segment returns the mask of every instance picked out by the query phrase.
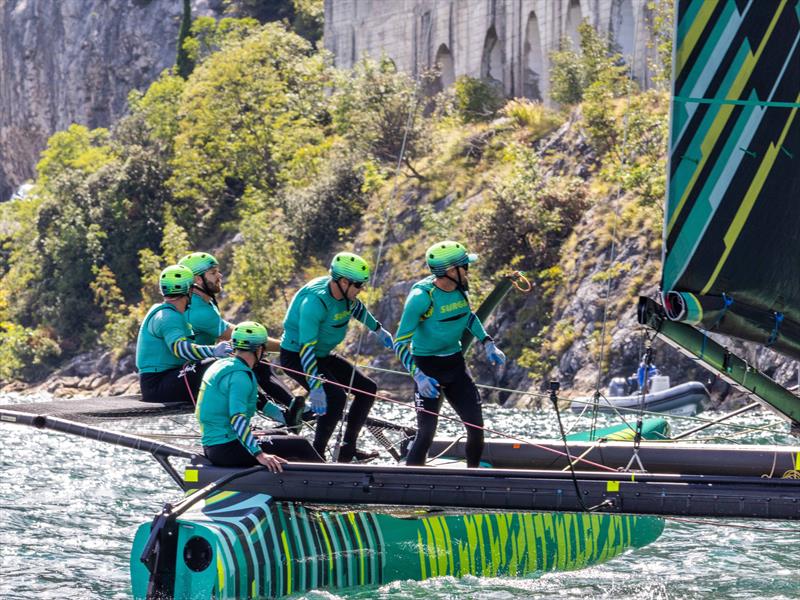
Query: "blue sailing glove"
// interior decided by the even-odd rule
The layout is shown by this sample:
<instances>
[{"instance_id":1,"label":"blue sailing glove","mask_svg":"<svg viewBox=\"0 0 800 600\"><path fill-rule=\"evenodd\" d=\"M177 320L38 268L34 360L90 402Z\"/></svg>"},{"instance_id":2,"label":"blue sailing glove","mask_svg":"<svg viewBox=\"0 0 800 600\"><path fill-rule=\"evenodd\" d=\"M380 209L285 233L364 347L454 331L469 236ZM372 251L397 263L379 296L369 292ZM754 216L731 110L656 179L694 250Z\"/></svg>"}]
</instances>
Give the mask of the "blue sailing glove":
<instances>
[{"instance_id":1,"label":"blue sailing glove","mask_svg":"<svg viewBox=\"0 0 800 600\"><path fill-rule=\"evenodd\" d=\"M438 389L439 384L437 380L424 374L421 370L417 370L416 374L413 377L418 389L420 396L427 398L436 398L440 395Z\"/></svg>"},{"instance_id":2,"label":"blue sailing glove","mask_svg":"<svg viewBox=\"0 0 800 600\"><path fill-rule=\"evenodd\" d=\"M484 343L484 348L486 356L490 363L500 366L504 364L506 360L505 354L500 350L499 350L492 339Z\"/></svg>"},{"instance_id":3,"label":"blue sailing glove","mask_svg":"<svg viewBox=\"0 0 800 600\"><path fill-rule=\"evenodd\" d=\"M321 386L311 390L309 394L309 398L312 410L317 415L325 415L327 408L327 398L323 387Z\"/></svg>"},{"instance_id":4,"label":"blue sailing glove","mask_svg":"<svg viewBox=\"0 0 800 600\"><path fill-rule=\"evenodd\" d=\"M376 330L370 332L375 335L385 348L390 349L393 347L393 339L391 333L381 326Z\"/></svg>"},{"instance_id":5,"label":"blue sailing glove","mask_svg":"<svg viewBox=\"0 0 800 600\"><path fill-rule=\"evenodd\" d=\"M213 355L218 358L223 358L229 355L233 352L231 342L227 341L222 341L214 346Z\"/></svg>"}]
</instances>

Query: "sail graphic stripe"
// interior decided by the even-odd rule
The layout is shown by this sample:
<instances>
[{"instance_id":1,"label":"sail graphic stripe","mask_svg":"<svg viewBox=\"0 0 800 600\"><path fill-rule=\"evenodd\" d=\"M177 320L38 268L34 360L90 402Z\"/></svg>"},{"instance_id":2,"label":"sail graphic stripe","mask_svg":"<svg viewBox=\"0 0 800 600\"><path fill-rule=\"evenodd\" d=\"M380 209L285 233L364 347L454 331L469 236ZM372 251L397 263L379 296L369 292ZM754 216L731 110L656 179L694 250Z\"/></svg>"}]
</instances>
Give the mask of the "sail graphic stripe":
<instances>
[{"instance_id":1,"label":"sail graphic stripe","mask_svg":"<svg viewBox=\"0 0 800 600\"><path fill-rule=\"evenodd\" d=\"M702 239L722 199L742 160L747 155L742 149L748 147L764 112L749 109L740 114L723 148L712 164L709 176L705 178L705 183L692 207L686 220L678 232L670 253L665 261L663 269L663 277L665 289L671 289L684 272Z\"/></svg>"},{"instance_id":2,"label":"sail graphic stripe","mask_svg":"<svg viewBox=\"0 0 800 600\"><path fill-rule=\"evenodd\" d=\"M800 103L796 102L772 101L766 101L757 99L748 99L706 98L688 97L676 96L675 100L679 102L696 104L731 105L735 106L756 107L791 108L800 108Z\"/></svg>"},{"instance_id":3,"label":"sail graphic stripe","mask_svg":"<svg viewBox=\"0 0 800 600\"><path fill-rule=\"evenodd\" d=\"M743 19L752 4L752 1L742 14L733 15L734 5L727 4L720 20L716 24L715 29L721 29L720 33L716 35L712 33L712 38L718 40L717 44L705 44L702 50L680 89L676 91L676 98L681 98L685 102L673 114L673 130L681 132L673 136L672 151L677 146L686 132L691 130L688 125L699 104L692 101L696 97L705 95L711 85L711 81L718 71L724 57L732 46ZM688 97L683 98L684 92L688 93Z\"/></svg>"},{"instance_id":4,"label":"sail graphic stripe","mask_svg":"<svg viewBox=\"0 0 800 600\"><path fill-rule=\"evenodd\" d=\"M782 0L763 36L755 53L749 53L741 65L732 84L724 97L731 98L738 98L750 77L774 31L779 18L786 6L786 0ZM703 166L708 158L708 154L705 150L716 141L716 137L711 138L707 136L701 145L703 152L702 157L692 177L683 191L681 198L670 217L667 226L667 234L668 236L691 191ZM723 105L709 132L718 136L723 122L718 119L726 120L730 115L732 109L731 105ZM735 72L732 68L731 72Z\"/></svg>"},{"instance_id":5,"label":"sail graphic stripe","mask_svg":"<svg viewBox=\"0 0 800 600\"><path fill-rule=\"evenodd\" d=\"M740 103L748 107L742 115L751 113L748 121L740 117L735 133L731 133L728 145L733 141L735 147L743 150L733 154L732 159L730 152L724 152L715 158L718 166L723 165L725 170L715 169L719 174L713 172L709 178L715 187L708 199L708 204L712 210L709 214L705 209L704 197L700 197L691 211L686 223L682 226L670 253L664 262L664 277L665 289L672 289L674 283L681 278L691 259L701 242L712 217L724 195L731 180L735 176L745 154L744 149L749 147L767 112L766 107L777 105L800 108L800 102L782 102L760 101L756 99L754 91L751 91L751 98ZM796 35L775 82L769 92L769 100L776 96L786 77L793 77L793 66L797 60L796 53L800 39L800 35ZM698 209L703 211L705 217L701 226L696 223ZM761 110L748 110L752 107L762 107ZM713 275L712 286L717 277ZM705 293L711 287L707 285ZM744 122L743 133L741 126ZM687 238L691 243L686 243Z\"/></svg>"},{"instance_id":6,"label":"sail graphic stripe","mask_svg":"<svg viewBox=\"0 0 800 600\"><path fill-rule=\"evenodd\" d=\"M733 109L731 105L713 105L705 116L701 125L693 141L688 147L684 156L680 157L681 161L673 177L672 186L680 194L680 198L675 207L670 207L666 232L668 236L692 191L693 187L710 157L713 146L717 143L720 133ZM740 88L736 88L737 84L744 85L741 75L748 61L747 57L752 56L748 45L745 41L740 48L724 82L723 87L729 90L734 95L738 95Z\"/></svg>"},{"instance_id":7,"label":"sail graphic stripe","mask_svg":"<svg viewBox=\"0 0 800 600\"><path fill-rule=\"evenodd\" d=\"M719 273L728 257L733 246L738 238L747 219L758 197L762 187L777 157L797 113L797 109L793 109L787 119L780 137L776 144L771 144L745 197L732 223L724 237L725 249L708 281L700 294L706 294L718 277ZM800 102L800 93L796 99Z\"/></svg>"},{"instance_id":8,"label":"sail graphic stripe","mask_svg":"<svg viewBox=\"0 0 800 600\"><path fill-rule=\"evenodd\" d=\"M681 35L681 43L677 51L677 63L680 67L688 63L687 58L692 52L701 35L718 4L717 0L706 1L702 0L698 0L691 6L697 10L696 16L692 18L687 14L688 22L691 22L691 26L685 35Z\"/></svg>"}]
</instances>

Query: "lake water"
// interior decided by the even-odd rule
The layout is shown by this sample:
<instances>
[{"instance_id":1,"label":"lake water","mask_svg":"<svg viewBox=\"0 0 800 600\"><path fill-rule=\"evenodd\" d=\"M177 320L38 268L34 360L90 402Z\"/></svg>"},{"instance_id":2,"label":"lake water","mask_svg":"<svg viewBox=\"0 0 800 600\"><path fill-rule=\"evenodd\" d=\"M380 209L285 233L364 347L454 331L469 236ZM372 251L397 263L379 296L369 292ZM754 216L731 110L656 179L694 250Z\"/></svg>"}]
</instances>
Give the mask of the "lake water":
<instances>
[{"instance_id":1,"label":"lake water","mask_svg":"<svg viewBox=\"0 0 800 600\"><path fill-rule=\"evenodd\" d=\"M0 599L130 599L129 564L130 543L139 524L150 521L163 503L180 497L177 487L149 455L75 437L1 423L0 434ZM495 578L443 578L421 582L396 582L385 586L334 593L314 592L295 598L333 599L337 598L446 599L577 598L652 599L717 598L799 598L800 523L768 521L711 521L697 524L668 519L664 534L653 545L627 553L603 565L579 571L554 573L523 579ZM556 437L557 425L553 413L502 409L487 406L487 427L515 435L535 437ZM702 436L724 436L728 442L799 444L788 433L788 426L767 413L755 413L738 416L732 423L763 428L759 431L715 428ZM172 418L107 423L102 426L132 433L151 431L188 435L196 431L191 415ZM377 405L373 414L412 424L413 414L406 407ZM442 421L439 431L457 435L459 426ZM0 404L31 400L17 396L0 396ZM674 420L673 427L678 430L694 426L692 422ZM364 446L370 446L370 434L364 433ZM712 418L715 413L702 413L701 418ZM572 425L575 416L564 416Z\"/></svg>"}]
</instances>

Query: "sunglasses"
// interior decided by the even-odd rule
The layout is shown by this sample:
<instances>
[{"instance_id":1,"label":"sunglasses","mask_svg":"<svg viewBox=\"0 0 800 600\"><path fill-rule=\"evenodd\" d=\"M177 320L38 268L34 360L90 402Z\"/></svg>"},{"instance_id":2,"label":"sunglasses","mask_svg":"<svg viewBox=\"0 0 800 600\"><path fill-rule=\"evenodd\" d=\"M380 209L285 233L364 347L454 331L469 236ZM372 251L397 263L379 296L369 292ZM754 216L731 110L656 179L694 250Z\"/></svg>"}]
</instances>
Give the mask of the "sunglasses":
<instances>
[{"instance_id":1,"label":"sunglasses","mask_svg":"<svg viewBox=\"0 0 800 600\"><path fill-rule=\"evenodd\" d=\"M362 289L366 282L359 282L351 281L351 285L358 289Z\"/></svg>"},{"instance_id":2,"label":"sunglasses","mask_svg":"<svg viewBox=\"0 0 800 600\"><path fill-rule=\"evenodd\" d=\"M459 266L462 268L466 271L468 272L469 270L469 263L462 265Z\"/></svg>"}]
</instances>

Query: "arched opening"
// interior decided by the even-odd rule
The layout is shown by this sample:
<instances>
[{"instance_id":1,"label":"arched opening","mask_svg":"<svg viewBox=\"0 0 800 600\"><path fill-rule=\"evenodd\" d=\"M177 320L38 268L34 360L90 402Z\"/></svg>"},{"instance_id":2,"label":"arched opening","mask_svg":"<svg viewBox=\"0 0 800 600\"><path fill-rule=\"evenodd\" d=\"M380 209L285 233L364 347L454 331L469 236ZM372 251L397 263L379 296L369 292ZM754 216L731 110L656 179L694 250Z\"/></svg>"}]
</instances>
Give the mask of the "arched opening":
<instances>
[{"instance_id":1,"label":"arched opening","mask_svg":"<svg viewBox=\"0 0 800 600\"><path fill-rule=\"evenodd\" d=\"M631 0L614 0L612 7L610 28L616 48L624 58L628 64L632 64L635 48L635 28L633 7Z\"/></svg>"},{"instance_id":2,"label":"arched opening","mask_svg":"<svg viewBox=\"0 0 800 600\"><path fill-rule=\"evenodd\" d=\"M454 62L453 57L449 49L445 44L441 44L437 51L434 62L434 68L437 74L430 87L430 94L432 95L437 93L452 85L455 81L454 66Z\"/></svg>"},{"instance_id":3,"label":"arched opening","mask_svg":"<svg viewBox=\"0 0 800 600\"><path fill-rule=\"evenodd\" d=\"M546 92L547 77L542 77L544 70L544 60L538 21L535 13L531 12L525 30L525 40L523 48L523 95L528 98L542 100Z\"/></svg>"},{"instance_id":4,"label":"arched opening","mask_svg":"<svg viewBox=\"0 0 800 600\"><path fill-rule=\"evenodd\" d=\"M567 17L565 25L565 36L571 43L573 49L577 51L580 47L580 36L578 28L583 19L582 13L579 0L570 0L570 1L567 11Z\"/></svg>"},{"instance_id":5,"label":"arched opening","mask_svg":"<svg viewBox=\"0 0 800 600\"><path fill-rule=\"evenodd\" d=\"M481 64L481 78L485 81L502 86L502 48L493 25L487 32L484 45Z\"/></svg>"}]
</instances>

